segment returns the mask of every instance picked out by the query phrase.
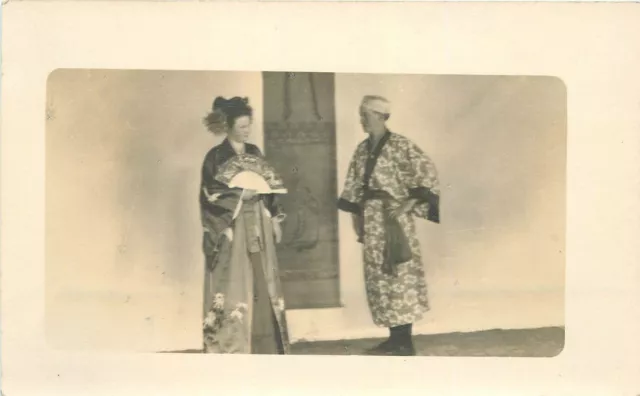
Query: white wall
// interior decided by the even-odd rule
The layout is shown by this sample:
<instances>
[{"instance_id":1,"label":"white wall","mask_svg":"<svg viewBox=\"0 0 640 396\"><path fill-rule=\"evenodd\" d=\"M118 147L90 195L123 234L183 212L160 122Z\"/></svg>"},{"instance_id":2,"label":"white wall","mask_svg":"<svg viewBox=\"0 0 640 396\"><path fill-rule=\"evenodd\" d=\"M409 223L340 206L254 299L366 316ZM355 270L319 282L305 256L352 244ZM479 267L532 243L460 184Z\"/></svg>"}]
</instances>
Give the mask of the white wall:
<instances>
[{"instance_id":1,"label":"white wall","mask_svg":"<svg viewBox=\"0 0 640 396\"><path fill-rule=\"evenodd\" d=\"M433 333L501 328L520 328L564 324L564 176L565 168L564 87L560 81L549 78L511 78L431 76L337 75L336 80L336 105L338 142L339 184L343 183L349 160L357 143L366 137L359 126L358 107L361 97L366 94L381 94L393 102L389 128L417 142L436 161L443 187L442 206L442 225L419 221L418 229L423 251L432 309L423 322L416 325L416 333ZM348 215L340 214L340 261L343 308L311 311L295 311L288 313L294 338L325 339L385 335L387 330L373 327L365 298L360 249L355 240Z\"/></svg>"},{"instance_id":2,"label":"white wall","mask_svg":"<svg viewBox=\"0 0 640 396\"><path fill-rule=\"evenodd\" d=\"M58 70L49 79L47 106L51 117L47 125L47 181L46 332L49 344L61 348L96 348L134 350L168 350L201 347L201 313L203 266L198 199L201 165L207 151L221 140L204 129L202 119L210 109L215 96L248 96L255 105L255 122L252 140L262 145L262 85L260 73L251 73Z\"/></svg>"}]
</instances>

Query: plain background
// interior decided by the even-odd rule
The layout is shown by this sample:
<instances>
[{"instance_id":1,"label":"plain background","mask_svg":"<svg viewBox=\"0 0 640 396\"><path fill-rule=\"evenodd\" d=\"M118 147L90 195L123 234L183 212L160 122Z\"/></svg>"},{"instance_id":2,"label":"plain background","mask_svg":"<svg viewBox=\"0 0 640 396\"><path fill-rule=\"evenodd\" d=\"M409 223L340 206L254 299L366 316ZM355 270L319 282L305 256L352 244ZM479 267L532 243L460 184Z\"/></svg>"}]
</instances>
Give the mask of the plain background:
<instances>
[{"instance_id":1,"label":"plain background","mask_svg":"<svg viewBox=\"0 0 640 396\"><path fill-rule=\"evenodd\" d=\"M53 345L84 347L99 346L153 351L200 347L201 311L203 276L202 235L198 203L201 167L206 153L223 139L208 132L201 121L210 110L215 96L246 96L260 102L262 86L260 73L230 73L134 71L57 70L49 78L47 108L47 218L47 258L46 273L47 331ZM262 142L262 106L257 106L252 141Z\"/></svg>"},{"instance_id":2,"label":"plain background","mask_svg":"<svg viewBox=\"0 0 640 396\"><path fill-rule=\"evenodd\" d=\"M112 348L143 351L194 349L200 347L202 263L198 197L202 159L210 147L221 140L206 131L201 122L215 96L248 96L256 109L252 141L262 146L262 73L57 70L49 77L47 106L46 197L47 250L46 255L46 334L56 348ZM442 224L417 221L433 309L415 331L425 333L563 325L566 120L566 97L563 83L556 78L338 74L335 79L335 97L339 192L354 148L366 136L359 125L358 104L367 92L387 96L394 109L388 127L418 143L437 164L442 185ZM292 339L336 339L384 335L386 330L373 327L366 300L360 253L348 216L339 217L341 309L292 310L288 315ZM334 198L323 205L336 205Z\"/></svg>"},{"instance_id":3,"label":"plain background","mask_svg":"<svg viewBox=\"0 0 640 396\"><path fill-rule=\"evenodd\" d=\"M372 390L424 394L425 387L437 394L463 393L514 394L637 394L638 385L638 323L637 214L637 168L638 152L637 69L640 45L632 43L640 37L635 5L585 4L421 4L417 3L333 4L219 4L29 3L13 2L5 9L2 149L2 319L4 390L8 394L88 394L210 394L212 390L259 389L265 394L298 394L338 390L369 395ZM55 352L48 348L44 337L44 238L45 84L48 73L59 67L195 69L200 70L334 70L344 72L363 72L546 75L560 76L568 86L568 179L566 311L567 344L562 355L553 359L496 359L434 358L397 360L360 357L236 357L78 352ZM224 56L238 49L235 43L219 39L233 29L241 29L244 39L261 43L235 57ZM371 21L387 20L387 24L353 24L365 14ZM320 27L332 26L319 35ZM307 22L312 14L317 24ZM399 36L405 45L396 45Z\"/></svg>"},{"instance_id":4,"label":"plain background","mask_svg":"<svg viewBox=\"0 0 640 396\"><path fill-rule=\"evenodd\" d=\"M415 324L419 333L432 333L486 329L555 326L564 324L565 220L566 98L563 84L559 79L528 77L353 75L336 76L336 102L339 157L339 184L343 183L348 163L356 143L365 138L359 123L358 106L363 94L378 94L387 97L393 106L388 128L415 141L435 161L441 184L442 213L440 226L421 220L417 221L418 237L421 242L432 308L422 323ZM349 216L341 215L341 249L342 293L347 304L340 328L358 328L350 336L386 335L387 329L372 330L362 286L362 272ZM320 337L324 327L318 326Z\"/></svg>"}]
</instances>

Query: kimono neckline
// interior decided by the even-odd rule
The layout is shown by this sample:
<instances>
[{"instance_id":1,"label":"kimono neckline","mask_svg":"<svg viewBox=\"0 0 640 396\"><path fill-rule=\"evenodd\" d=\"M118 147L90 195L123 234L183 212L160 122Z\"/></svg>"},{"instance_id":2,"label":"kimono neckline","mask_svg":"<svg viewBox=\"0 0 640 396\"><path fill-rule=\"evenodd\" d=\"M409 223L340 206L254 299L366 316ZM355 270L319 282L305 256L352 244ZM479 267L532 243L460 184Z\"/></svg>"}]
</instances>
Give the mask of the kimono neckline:
<instances>
[{"instance_id":1,"label":"kimono neckline","mask_svg":"<svg viewBox=\"0 0 640 396\"><path fill-rule=\"evenodd\" d=\"M232 144L227 137L226 137L222 143L223 147L224 145L225 150L227 150L235 155L239 155L234 148ZM247 151L248 146L246 142L243 142L244 149L244 153L248 153L248 149Z\"/></svg>"},{"instance_id":2,"label":"kimono neckline","mask_svg":"<svg viewBox=\"0 0 640 396\"><path fill-rule=\"evenodd\" d=\"M363 177L363 185L365 189L368 189L370 180L378 159L383 148L391 136L391 132L387 130L378 142L376 146L372 148L372 142L371 137L369 137L368 144L369 154L365 163L365 171Z\"/></svg>"},{"instance_id":3,"label":"kimono neckline","mask_svg":"<svg viewBox=\"0 0 640 396\"><path fill-rule=\"evenodd\" d=\"M367 146L369 153L373 154L377 157L382 149L392 133L388 130L386 130L382 137L380 139L375 147L372 147L372 140L371 135L368 139L367 142Z\"/></svg>"}]
</instances>

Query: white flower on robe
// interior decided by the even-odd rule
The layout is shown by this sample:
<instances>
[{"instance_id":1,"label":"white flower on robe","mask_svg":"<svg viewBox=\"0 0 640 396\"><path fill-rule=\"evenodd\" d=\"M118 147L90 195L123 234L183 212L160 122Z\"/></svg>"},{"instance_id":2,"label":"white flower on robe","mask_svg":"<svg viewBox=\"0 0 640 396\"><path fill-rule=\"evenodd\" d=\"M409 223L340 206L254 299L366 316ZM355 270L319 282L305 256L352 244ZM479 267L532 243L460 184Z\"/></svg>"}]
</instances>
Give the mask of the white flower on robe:
<instances>
[{"instance_id":1,"label":"white flower on robe","mask_svg":"<svg viewBox=\"0 0 640 396\"><path fill-rule=\"evenodd\" d=\"M216 316L215 312L211 311L210 310L207 314L207 315L204 320L204 326L202 326L206 329L214 326L216 320Z\"/></svg>"},{"instance_id":2,"label":"white flower on robe","mask_svg":"<svg viewBox=\"0 0 640 396\"><path fill-rule=\"evenodd\" d=\"M221 293L217 293L214 298L213 304L215 309L222 309L224 306L224 300L225 302L224 295Z\"/></svg>"},{"instance_id":3,"label":"white flower on robe","mask_svg":"<svg viewBox=\"0 0 640 396\"><path fill-rule=\"evenodd\" d=\"M240 321L242 321L244 314L237 309L236 309L232 311L230 315L231 318L236 319Z\"/></svg>"}]
</instances>

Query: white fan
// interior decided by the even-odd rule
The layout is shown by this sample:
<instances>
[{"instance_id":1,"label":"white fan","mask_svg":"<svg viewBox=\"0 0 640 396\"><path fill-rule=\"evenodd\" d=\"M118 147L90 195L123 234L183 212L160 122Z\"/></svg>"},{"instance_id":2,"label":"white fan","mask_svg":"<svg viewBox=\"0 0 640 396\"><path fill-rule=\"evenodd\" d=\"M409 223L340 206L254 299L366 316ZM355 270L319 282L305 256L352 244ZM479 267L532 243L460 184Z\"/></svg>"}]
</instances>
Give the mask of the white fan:
<instances>
[{"instance_id":1,"label":"white fan","mask_svg":"<svg viewBox=\"0 0 640 396\"><path fill-rule=\"evenodd\" d=\"M234 176L227 185L232 188L240 188L248 190L253 190L260 194L286 194L288 189L271 189L267 181L262 176L255 172L251 171L241 171Z\"/></svg>"}]
</instances>

